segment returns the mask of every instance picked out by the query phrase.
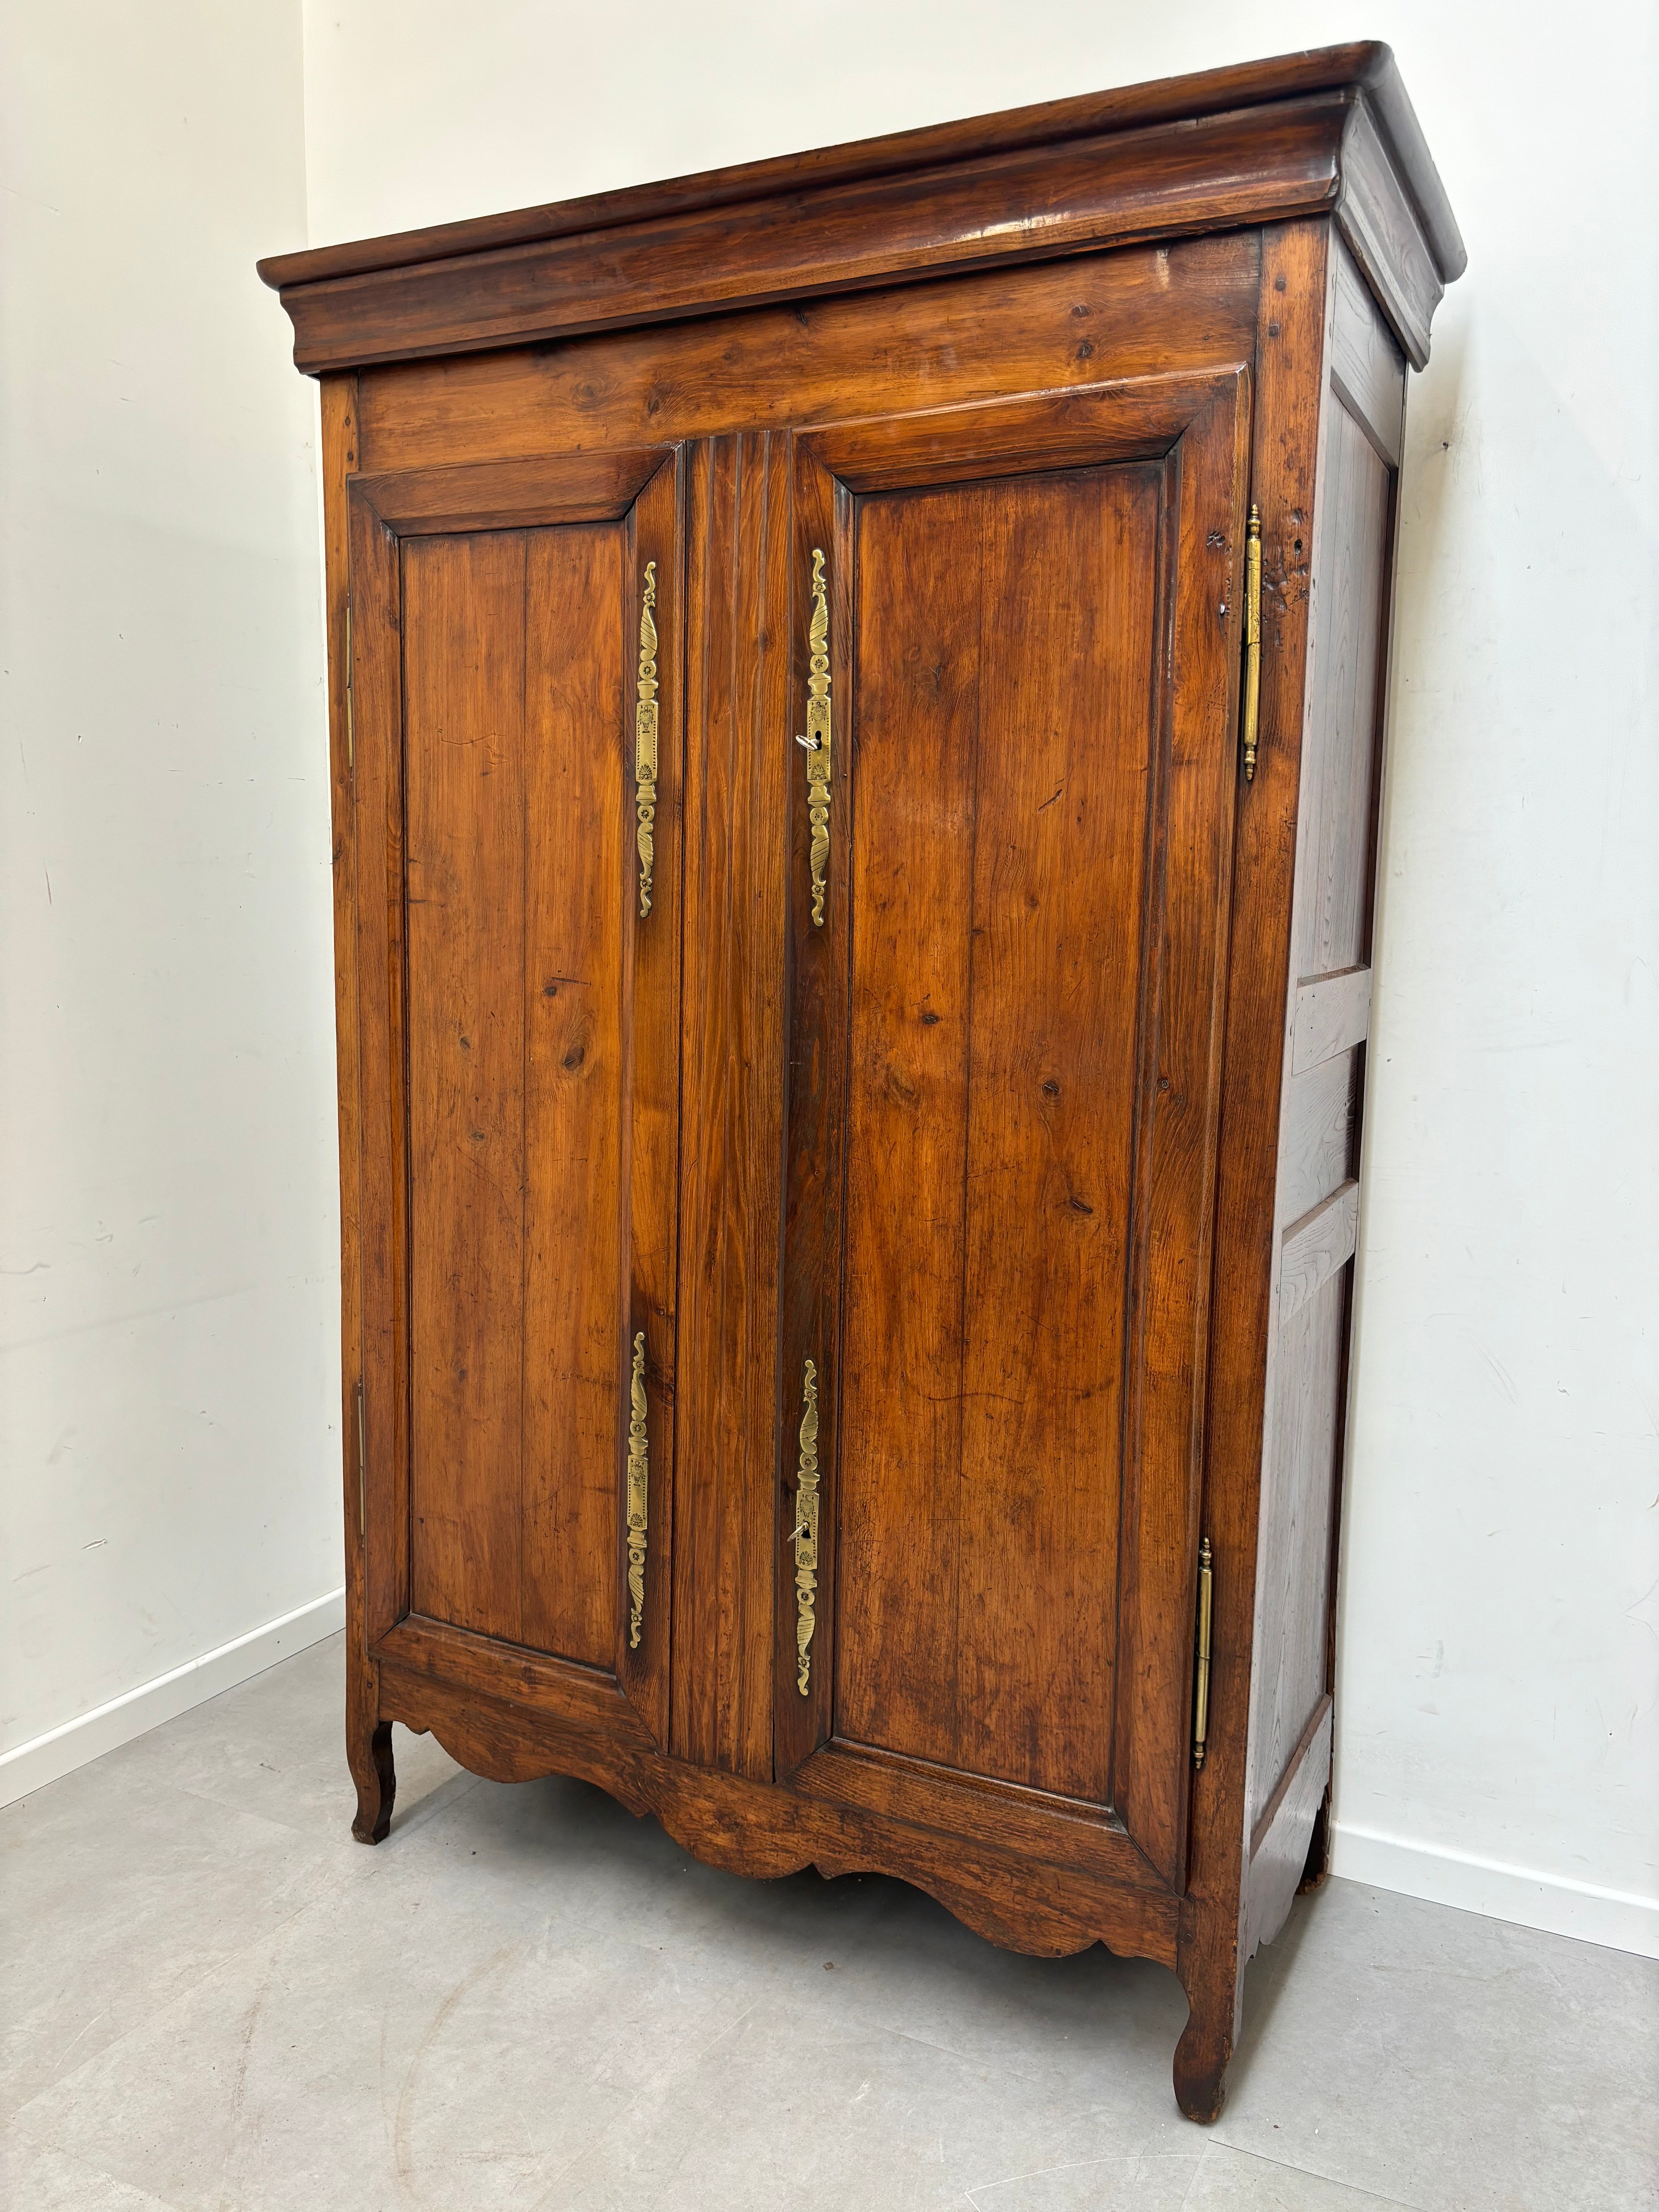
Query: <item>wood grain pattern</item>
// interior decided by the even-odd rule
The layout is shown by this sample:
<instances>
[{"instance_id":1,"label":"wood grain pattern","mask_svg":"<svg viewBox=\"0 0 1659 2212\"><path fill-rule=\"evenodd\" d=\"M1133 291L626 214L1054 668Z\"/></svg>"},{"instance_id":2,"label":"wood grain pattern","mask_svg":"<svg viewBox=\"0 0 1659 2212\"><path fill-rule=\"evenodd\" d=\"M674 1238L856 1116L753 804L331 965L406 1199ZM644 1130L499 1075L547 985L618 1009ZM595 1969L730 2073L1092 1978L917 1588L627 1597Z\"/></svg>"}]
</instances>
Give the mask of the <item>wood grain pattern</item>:
<instances>
[{"instance_id":1,"label":"wood grain pattern","mask_svg":"<svg viewBox=\"0 0 1659 2212\"><path fill-rule=\"evenodd\" d=\"M852 865L860 882L889 842L896 870L881 903L908 918L919 945L855 945L848 1278L853 1328L843 1540L849 1547L839 1725L848 1735L1069 1796L1109 1802L1114 1623L1097 1604L1115 1559L1125 1285L1115 1257L1127 1243L1153 663L1153 621L1163 472L1142 467L866 503L860 523L858 728L868 774ZM892 1359L889 1324L926 1327L944 1356L938 1391ZM959 1060L953 1078L927 1100L910 1070L914 1042L938 1029ZM929 1527L939 1560L936 1603L908 1601L914 1653L890 1645L900 1588L928 1568ZM951 1427L908 1476L885 1463L925 1429L936 1394ZM963 795L959 823L935 823L918 787L951 777ZM944 1225L949 1256L913 1236L916 1222ZM927 1164L894 1156L925 1129ZM887 1706L894 1691L916 1708L910 1728ZM954 988L934 965L951 939Z\"/></svg>"},{"instance_id":2,"label":"wood grain pattern","mask_svg":"<svg viewBox=\"0 0 1659 2212\"><path fill-rule=\"evenodd\" d=\"M1291 1073L1303 1075L1334 1054L1342 1053L1365 1041L1369 1032L1372 976L1369 967L1360 966L1304 979L1297 983L1293 1006Z\"/></svg>"},{"instance_id":3,"label":"wood grain pattern","mask_svg":"<svg viewBox=\"0 0 1659 2212\"><path fill-rule=\"evenodd\" d=\"M774 1595L781 1413L778 1312L782 1178L787 777L793 767L786 697L789 470L785 443L763 433L711 441L689 456L687 728L678 1410L676 1496L672 1746L677 1756L760 1779L772 1771Z\"/></svg>"},{"instance_id":4,"label":"wood grain pattern","mask_svg":"<svg viewBox=\"0 0 1659 2212\"><path fill-rule=\"evenodd\" d=\"M388 1364L414 1374L407 1455L378 1452L371 1557L400 1564L408 1597L375 1619L379 1637L406 1610L610 1671L620 1665L620 1497L630 1330L637 1310L654 1344L660 1516L657 1635L628 1668L629 1688L659 1732L665 1728L672 1428L674 1216L678 1167L678 679L671 674L659 756L664 809L659 839L668 899L655 923L643 997L631 972L634 838L631 713L634 663L624 614L637 604L629 556L642 526L677 603L678 472L667 467L640 528L619 523L413 536L381 562L403 585L396 636L401 705L370 718L365 768L404 766L407 844L385 848L389 927L407 933L401 959L386 945L392 994L379 1012L380 1049L408 1067L407 1170L396 1122L374 1146L386 1189L408 1189L408 1343L401 1350L398 1269L383 1259ZM393 543L356 478L364 549ZM637 1200L645 1242L635 1254L629 1207ZM665 612L671 654L679 632Z\"/></svg>"},{"instance_id":5,"label":"wood grain pattern","mask_svg":"<svg viewBox=\"0 0 1659 2212\"><path fill-rule=\"evenodd\" d=\"M1253 234L1239 233L936 281L902 289L736 313L710 320L574 339L533 348L411 363L367 373L359 380L362 447L370 468L386 472L489 462L545 451L591 453L720 435L737 424L783 430L892 411L950 406L1099 382L1109 334L1112 374L1121 379L1212 371L1248 359L1254 347L1258 248Z\"/></svg>"},{"instance_id":6,"label":"wood grain pattern","mask_svg":"<svg viewBox=\"0 0 1659 2212\"><path fill-rule=\"evenodd\" d=\"M522 1642L524 1174L525 666L526 544L520 535L413 541L403 552L408 852L408 1045L410 1118L412 1552L411 1601L416 1610L514 1642Z\"/></svg>"}]
</instances>

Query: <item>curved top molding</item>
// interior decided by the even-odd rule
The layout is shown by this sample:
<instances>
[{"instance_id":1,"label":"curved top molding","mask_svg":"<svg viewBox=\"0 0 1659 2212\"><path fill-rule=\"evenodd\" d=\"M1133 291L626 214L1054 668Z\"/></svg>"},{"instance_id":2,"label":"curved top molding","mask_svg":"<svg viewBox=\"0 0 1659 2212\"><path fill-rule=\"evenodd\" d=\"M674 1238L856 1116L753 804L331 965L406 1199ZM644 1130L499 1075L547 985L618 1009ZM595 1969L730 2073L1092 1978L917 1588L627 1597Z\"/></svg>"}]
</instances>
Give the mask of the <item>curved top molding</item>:
<instances>
[{"instance_id":1,"label":"curved top molding","mask_svg":"<svg viewBox=\"0 0 1659 2212\"><path fill-rule=\"evenodd\" d=\"M1449 204L1389 47L1367 41L1049 103L521 210L261 260L259 276L280 293L295 327L295 364L313 373L531 342L947 274L996 261L1030 260L1098 247L1334 211L1412 360L1423 363L1434 306L1468 258Z\"/></svg>"}]
</instances>

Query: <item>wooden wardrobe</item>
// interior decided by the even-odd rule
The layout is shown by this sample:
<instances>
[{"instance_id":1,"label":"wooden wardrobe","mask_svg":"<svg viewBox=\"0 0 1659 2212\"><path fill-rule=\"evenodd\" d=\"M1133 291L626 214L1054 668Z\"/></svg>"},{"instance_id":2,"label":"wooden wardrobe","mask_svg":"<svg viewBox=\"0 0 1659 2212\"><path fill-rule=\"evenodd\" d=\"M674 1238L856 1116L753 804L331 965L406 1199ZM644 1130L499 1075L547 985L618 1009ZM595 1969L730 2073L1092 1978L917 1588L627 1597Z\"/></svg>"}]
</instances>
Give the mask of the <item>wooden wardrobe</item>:
<instances>
[{"instance_id":1,"label":"wooden wardrobe","mask_svg":"<svg viewBox=\"0 0 1659 2212\"><path fill-rule=\"evenodd\" d=\"M335 837L349 1653L347 1741L362 1841L388 1833L394 1719L489 1777L583 1776L714 1863L757 1875L875 1869L917 1883L997 1943L1060 1955L1098 1942L1172 1966L1190 1998L1174 2075L1184 2112L1218 2111L1246 1960L1326 1864L1334 1585L1392 569L1405 390L1462 244L1388 49L1363 44L265 262L322 392Z\"/></svg>"}]
</instances>

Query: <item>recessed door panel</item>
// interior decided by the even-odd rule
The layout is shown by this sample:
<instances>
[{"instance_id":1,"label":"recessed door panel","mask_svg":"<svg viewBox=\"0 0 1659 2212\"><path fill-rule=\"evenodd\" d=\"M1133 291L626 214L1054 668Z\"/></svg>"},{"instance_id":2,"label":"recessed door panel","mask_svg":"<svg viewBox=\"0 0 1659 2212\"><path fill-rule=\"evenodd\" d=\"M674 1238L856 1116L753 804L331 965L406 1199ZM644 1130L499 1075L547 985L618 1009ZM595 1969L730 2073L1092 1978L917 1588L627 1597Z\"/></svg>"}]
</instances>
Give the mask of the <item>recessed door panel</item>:
<instances>
[{"instance_id":1,"label":"recessed door panel","mask_svg":"<svg viewBox=\"0 0 1659 2212\"><path fill-rule=\"evenodd\" d=\"M429 477L374 480L360 497L365 788L386 777L386 998L378 1000L380 963L365 963L365 1009L403 1066L401 1124L365 1128L366 1161L400 1194L396 1239L368 1257L368 1290L392 1321L386 1364L366 1374L366 1412L380 1449L407 1441L374 1486L373 1553L402 1557L406 1612L418 1621L617 1676L655 1731L666 1699L678 1122L678 686L668 666L679 635L676 471L659 467L640 498L592 517L617 487L567 483L575 465L530 464L487 487L525 527L452 527L457 492ZM397 534L370 496L407 518Z\"/></svg>"},{"instance_id":2,"label":"recessed door panel","mask_svg":"<svg viewBox=\"0 0 1659 2212\"><path fill-rule=\"evenodd\" d=\"M842 1380L842 1550L837 1732L963 1770L1099 1802L1109 1802L1117 1524L1137 1024L1152 741L1154 611L1162 469L1144 464L871 498L860 510L857 626L860 789L850 861L854 914L848 1133L847 1331Z\"/></svg>"},{"instance_id":3,"label":"recessed door panel","mask_svg":"<svg viewBox=\"0 0 1659 2212\"><path fill-rule=\"evenodd\" d=\"M819 548L833 586L829 682L836 716L827 904L823 927L805 916L803 838L793 839L795 1139L820 1164L791 1158L786 1373L817 1375L820 1561L805 1598L816 1672L778 1686L780 1759L819 1789L937 1808L941 1787L969 1821L974 1790L1064 1800L1127 1836L1163 1878L1178 1882L1184 1844L1222 968L1231 830L1247 387L1236 374L836 425L803 434L794 563L803 577ZM796 1506L792 1414L783 1458L784 1576Z\"/></svg>"}]
</instances>

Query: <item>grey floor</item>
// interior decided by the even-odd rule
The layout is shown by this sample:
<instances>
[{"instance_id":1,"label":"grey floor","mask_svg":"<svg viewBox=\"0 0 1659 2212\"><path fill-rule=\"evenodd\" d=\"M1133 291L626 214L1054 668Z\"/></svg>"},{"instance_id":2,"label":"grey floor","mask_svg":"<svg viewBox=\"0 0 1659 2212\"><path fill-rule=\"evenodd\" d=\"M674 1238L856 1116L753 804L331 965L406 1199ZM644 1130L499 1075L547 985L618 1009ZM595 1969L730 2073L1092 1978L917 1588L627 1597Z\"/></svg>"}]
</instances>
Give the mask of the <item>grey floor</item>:
<instances>
[{"instance_id":1,"label":"grey floor","mask_svg":"<svg viewBox=\"0 0 1659 2212\"><path fill-rule=\"evenodd\" d=\"M1659 2075L1659 1968L1631 1957L1336 1881L1307 1901L1249 1972L1245 2038L1220 2125L1195 2130L1174 2112L1169 2063L1186 2008L1171 1974L1097 1951L1057 1964L997 1952L917 1893L879 1878L747 1882L708 1870L592 1788L558 1781L501 1788L461 1773L431 1741L398 1732L398 1816L379 1850L353 1844L339 1733L343 1655L332 1639L0 1814L5 2204L19 2212L325 2212L419 2207L441 2211L884 2212L949 2206L992 2212L1376 2212L1376 2208L1659 2208L1653 2105Z\"/></svg>"}]
</instances>

